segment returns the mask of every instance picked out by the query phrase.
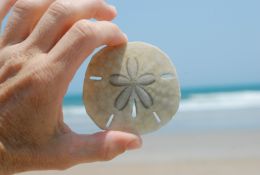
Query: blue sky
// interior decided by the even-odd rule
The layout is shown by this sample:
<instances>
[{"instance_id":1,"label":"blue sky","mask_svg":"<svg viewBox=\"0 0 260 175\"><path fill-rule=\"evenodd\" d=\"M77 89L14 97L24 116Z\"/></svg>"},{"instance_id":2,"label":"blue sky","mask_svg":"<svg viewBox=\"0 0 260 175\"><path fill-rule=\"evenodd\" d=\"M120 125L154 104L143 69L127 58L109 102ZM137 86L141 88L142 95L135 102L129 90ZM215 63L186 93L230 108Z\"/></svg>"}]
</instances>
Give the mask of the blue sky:
<instances>
[{"instance_id":1,"label":"blue sky","mask_svg":"<svg viewBox=\"0 0 260 175\"><path fill-rule=\"evenodd\" d=\"M114 22L120 26L125 33L127 33L130 41L143 41L151 43L158 46L168 54L172 59L177 68L182 87L215 86L238 85L252 83L260 83L260 24L259 20L260 16L260 0L217 0L213 1L205 0L183 0L179 1L171 0L163 0L159 1L153 0L109 0L109 2L115 5L118 10L118 17ZM70 86L69 93L77 93L82 91L82 85L87 65L89 58L82 66L75 77Z\"/></svg>"}]
</instances>

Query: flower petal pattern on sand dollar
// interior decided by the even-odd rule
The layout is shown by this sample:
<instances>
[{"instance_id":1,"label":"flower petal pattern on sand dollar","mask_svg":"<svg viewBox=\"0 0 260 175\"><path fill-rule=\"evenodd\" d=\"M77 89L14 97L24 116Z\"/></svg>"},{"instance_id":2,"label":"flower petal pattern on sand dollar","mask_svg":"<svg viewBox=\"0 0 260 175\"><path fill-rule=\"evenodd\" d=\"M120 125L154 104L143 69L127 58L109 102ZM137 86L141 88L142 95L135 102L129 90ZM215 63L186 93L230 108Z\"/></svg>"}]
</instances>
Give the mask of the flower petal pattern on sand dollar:
<instances>
[{"instance_id":1,"label":"flower petal pattern on sand dollar","mask_svg":"<svg viewBox=\"0 0 260 175\"><path fill-rule=\"evenodd\" d=\"M121 93L118 96L115 101L115 107L119 110L123 110L126 106L128 102L133 91L133 87L131 86L126 87L123 91L122 89Z\"/></svg>"},{"instance_id":2,"label":"flower petal pattern on sand dollar","mask_svg":"<svg viewBox=\"0 0 260 175\"><path fill-rule=\"evenodd\" d=\"M135 91L141 102L145 108L148 108L152 106L153 104L153 100L151 96L144 88L137 86L135 87Z\"/></svg>"},{"instance_id":3,"label":"flower petal pattern on sand dollar","mask_svg":"<svg viewBox=\"0 0 260 175\"><path fill-rule=\"evenodd\" d=\"M110 80L109 81L112 85L117 86L129 86L131 83L129 79L127 79L129 78L125 76L120 74L114 74L110 76Z\"/></svg>"},{"instance_id":4,"label":"flower petal pattern on sand dollar","mask_svg":"<svg viewBox=\"0 0 260 175\"><path fill-rule=\"evenodd\" d=\"M137 80L137 83L144 86L149 85L155 82L156 79L154 75L150 73L146 73L148 74L144 74L140 76Z\"/></svg>"},{"instance_id":5,"label":"flower petal pattern on sand dollar","mask_svg":"<svg viewBox=\"0 0 260 175\"><path fill-rule=\"evenodd\" d=\"M146 86L152 84L156 81L156 77L151 73L146 73L139 76L138 77L139 64L137 58L133 57L134 58L128 58L126 62L126 67L128 75L129 76L118 74L112 74L110 77L109 81L111 85L116 86L125 86L126 88L121 91L121 92L116 99L115 102L114 106L119 110L123 110L127 105L131 96L134 91L137 96L132 98L139 98L142 104L145 108L150 108L153 104L153 100L152 96L141 86Z\"/></svg>"},{"instance_id":6,"label":"flower petal pattern on sand dollar","mask_svg":"<svg viewBox=\"0 0 260 175\"><path fill-rule=\"evenodd\" d=\"M136 79L137 77L139 67L137 59L135 57L133 58L128 58L127 63L127 71L130 78L131 79Z\"/></svg>"}]
</instances>

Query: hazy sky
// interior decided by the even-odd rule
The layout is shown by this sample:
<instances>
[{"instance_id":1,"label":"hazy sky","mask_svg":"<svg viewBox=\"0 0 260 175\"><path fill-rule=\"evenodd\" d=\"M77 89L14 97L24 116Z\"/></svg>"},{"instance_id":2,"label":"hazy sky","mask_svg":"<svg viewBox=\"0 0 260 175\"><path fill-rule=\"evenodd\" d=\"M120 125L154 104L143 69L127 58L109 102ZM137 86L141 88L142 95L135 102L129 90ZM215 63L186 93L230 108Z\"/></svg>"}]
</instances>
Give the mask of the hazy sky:
<instances>
[{"instance_id":1,"label":"hazy sky","mask_svg":"<svg viewBox=\"0 0 260 175\"><path fill-rule=\"evenodd\" d=\"M118 17L114 22L120 26L124 32L128 34L130 41L143 41L151 43L158 46L166 52L172 59L177 68L182 87L228 85L255 83L260 83L260 1L258 0L196 0L178 0L180 1L170 0L109 0L109 2L115 5L118 10ZM82 92L82 85L86 68L88 61L86 61L78 72L73 81L69 90L70 93Z\"/></svg>"}]
</instances>

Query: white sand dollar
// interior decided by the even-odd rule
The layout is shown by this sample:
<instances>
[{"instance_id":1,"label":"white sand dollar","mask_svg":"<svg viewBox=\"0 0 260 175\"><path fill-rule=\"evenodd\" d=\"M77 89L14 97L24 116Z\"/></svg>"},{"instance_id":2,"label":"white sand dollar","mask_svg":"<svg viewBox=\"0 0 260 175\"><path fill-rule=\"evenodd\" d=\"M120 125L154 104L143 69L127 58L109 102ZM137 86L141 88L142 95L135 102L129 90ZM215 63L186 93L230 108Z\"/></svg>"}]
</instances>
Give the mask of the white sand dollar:
<instances>
[{"instance_id":1,"label":"white sand dollar","mask_svg":"<svg viewBox=\"0 0 260 175\"><path fill-rule=\"evenodd\" d=\"M167 124L177 111L180 99L180 89L175 68L174 67L167 55L154 46L140 42L131 42L127 44L115 47L106 47L94 55L88 67L85 77L83 93L85 107L87 112L92 119L101 129L108 130L117 130L142 134L148 133L156 130Z\"/></svg>"}]
</instances>

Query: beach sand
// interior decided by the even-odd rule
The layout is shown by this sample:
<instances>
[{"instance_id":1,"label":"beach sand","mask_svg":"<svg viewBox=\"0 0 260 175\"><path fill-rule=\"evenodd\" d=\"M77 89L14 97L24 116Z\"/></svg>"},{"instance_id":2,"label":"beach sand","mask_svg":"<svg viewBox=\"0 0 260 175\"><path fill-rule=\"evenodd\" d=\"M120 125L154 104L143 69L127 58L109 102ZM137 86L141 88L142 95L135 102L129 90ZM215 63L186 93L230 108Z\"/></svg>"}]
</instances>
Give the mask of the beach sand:
<instances>
[{"instance_id":1,"label":"beach sand","mask_svg":"<svg viewBox=\"0 0 260 175\"><path fill-rule=\"evenodd\" d=\"M83 175L87 174L92 175L184 175L260 175L260 107L248 108L240 108L197 111L180 111L173 120L159 131L143 136L143 147L139 150L126 152L126 153L109 162L100 162L80 165L64 171L55 171L33 172L23 173L23 175ZM71 120L66 120L74 130L80 132L91 133L98 130L93 128L95 125L84 115L76 117L75 114ZM90 130L81 130L87 128Z\"/></svg>"},{"instance_id":2,"label":"beach sand","mask_svg":"<svg viewBox=\"0 0 260 175\"><path fill-rule=\"evenodd\" d=\"M51 171L37 172L21 173L24 175L83 175L87 174L94 175L148 175L175 175L234 175L260 175L260 129L247 129L243 130L239 130L219 130L208 132L181 132L169 134L151 134L144 137L144 144L142 149L128 152L109 162L103 162L88 164L84 164L77 166L65 171Z\"/></svg>"}]
</instances>

